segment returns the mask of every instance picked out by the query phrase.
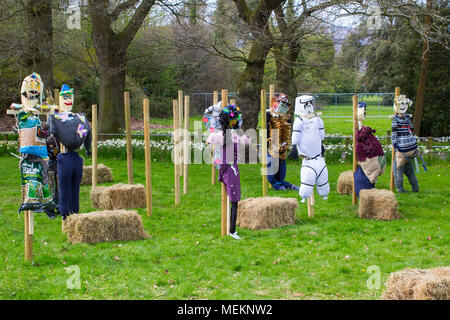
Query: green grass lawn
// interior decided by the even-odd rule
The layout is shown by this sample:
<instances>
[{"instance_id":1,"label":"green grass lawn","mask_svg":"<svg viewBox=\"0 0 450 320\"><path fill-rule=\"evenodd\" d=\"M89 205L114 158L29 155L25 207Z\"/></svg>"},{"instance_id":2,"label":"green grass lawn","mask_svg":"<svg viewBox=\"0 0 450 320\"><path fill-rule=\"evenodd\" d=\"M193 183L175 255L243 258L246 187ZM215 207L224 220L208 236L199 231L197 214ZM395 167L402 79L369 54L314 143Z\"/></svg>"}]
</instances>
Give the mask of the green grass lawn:
<instances>
[{"instance_id":1,"label":"green grass lawn","mask_svg":"<svg viewBox=\"0 0 450 320\"><path fill-rule=\"evenodd\" d=\"M36 214L33 250L35 255L33 265L24 261L23 216L17 217L17 209L20 203L20 181L17 158L0 156L0 195L0 299L378 299L383 289L383 284L391 272L407 268L427 268L450 265L448 252L449 230L450 169L448 163L431 164L428 172L419 171L420 193L397 194L402 219L388 222L358 219L357 208L351 205L351 196L341 196L335 191L339 172L351 169L351 165L328 165L331 189L329 199L325 201L316 196L315 218L308 218L306 205L299 203L295 225L264 231L252 231L238 228L242 241L220 236L220 184L211 186L211 167L207 165L190 165L189 193L182 196L181 206L174 207L173 166L170 162L152 161L153 176L153 216L147 218L145 209L137 209L151 238L139 241L102 243L94 245L82 244L70 245L61 231L61 220L49 220L44 214ZM243 198L261 196L261 178L258 165L240 165ZM115 183L127 182L126 161L100 158L102 163L112 168ZM67 289L66 282L71 275L64 269L76 265L81 269L81 289ZM367 271L370 266L378 266L381 273L381 288L371 290L366 283L371 275ZM90 186L82 186L80 197L81 212L94 211L89 196ZM145 183L144 161L134 160L134 183ZM300 165L291 163L288 167L287 181L298 183ZM389 188L389 166L379 181L376 188ZM269 192L270 196L298 197L295 191ZM406 190L411 189L405 177Z\"/></svg>"}]
</instances>

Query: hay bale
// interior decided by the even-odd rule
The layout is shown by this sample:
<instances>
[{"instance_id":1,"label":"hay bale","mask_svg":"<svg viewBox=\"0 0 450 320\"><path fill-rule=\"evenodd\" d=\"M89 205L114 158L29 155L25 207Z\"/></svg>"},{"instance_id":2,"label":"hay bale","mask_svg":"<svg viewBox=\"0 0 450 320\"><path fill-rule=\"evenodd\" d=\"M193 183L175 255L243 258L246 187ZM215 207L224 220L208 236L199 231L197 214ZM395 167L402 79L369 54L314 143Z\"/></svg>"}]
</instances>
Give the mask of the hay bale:
<instances>
[{"instance_id":1,"label":"hay bale","mask_svg":"<svg viewBox=\"0 0 450 320\"><path fill-rule=\"evenodd\" d=\"M338 193L342 195L347 194L352 194L353 190L353 171L351 170L347 170L349 171L345 171L340 174L338 179L337 188Z\"/></svg>"},{"instance_id":2,"label":"hay bale","mask_svg":"<svg viewBox=\"0 0 450 320\"><path fill-rule=\"evenodd\" d=\"M386 288L382 295L382 299L389 300L450 300L450 267L437 267L439 268L427 269L406 269L392 273L389 277L385 284Z\"/></svg>"},{"instance_id":3,"label":"hay bale","mask_svg":"<svg viewBox=\"0 0 450 320\"><path fill-rule=\"evenodd\" d=\"M101 163L97 165L97 183L101 183L112 182L113 180L112 172L110 168ZM81 185L91 185L92 183L92 165L90 166L83 166L83 174L82 178Z\"/></svg>"},{"instance_id":4,"label":"hay bale","mask_svg":"<svg viewBox=\"0 0 450 320\"><path fill-rule=\"evenodd\" d=\"M127 241L144 239L149 237L143 228L142 219L134 210L130 211L124 210L118 210L114 211L101 211L79 214L75 214L68 216L64 224L64 230L70 243L95 243L113 241Z\"/></svg>"},{"instance_id":5,"label":"hay bale","mask_svg":"<svg viewBox=\"0 0 450 320\"><path fill-rule=\"evenodd\" d=\"M91 195L92 203L95 208L107 210L119 209L142 208L146 208L146 200L145 187L141 184L117 184L110 186L96 186L91 189Z\"/></svg>"},{"instance_id":6,"label":"hay bale","mask_svg":"<svg viewBox=\"0 0 450 320\"><path fill-rule=\"evenodd\" d=\"M255 230L261 230L274 228L292 224L295 222L295 213L298 206L297 198L265 197L259 197L257 198L249 198L238 203L237 221L236 224L240 227Z\"/></svg>"},{"instance_id":7,"label":"hay bale","mask_svg":"<svg viewBox=\"0 0 450 320\"><path fill-rule=\"evenodd\" d=\"M392 191L388 190L380 189L363 189L360 191L359 206L359 214L360 218L368 219L385 220L390 220L399 219L400 215L398 211L398 205L396 200L395 195Z\"/></svg>"}]
</instances>

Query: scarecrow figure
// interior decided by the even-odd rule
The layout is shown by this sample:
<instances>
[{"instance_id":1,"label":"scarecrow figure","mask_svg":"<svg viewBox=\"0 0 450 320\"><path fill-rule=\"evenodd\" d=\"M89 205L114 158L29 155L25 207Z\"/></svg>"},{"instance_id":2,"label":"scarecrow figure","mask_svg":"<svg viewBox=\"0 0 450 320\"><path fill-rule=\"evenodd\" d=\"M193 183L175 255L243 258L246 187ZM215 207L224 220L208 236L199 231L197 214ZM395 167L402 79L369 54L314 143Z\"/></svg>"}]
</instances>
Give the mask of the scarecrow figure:
<instances>
[{"instance_id":1,"label":"scarecrow figure","mask_svg":"<svg viewBox=\"0 0 450 320\"><path fill-rule=\"evenodd\" d=\"M394 99L394 115L391 128L392 134L392 141L393 147L396 153L394 159L393 167L394 176L394 180L397 191L401 193L405 192L403 185L403 173L407 176L412 188L412 192L419 192L419 187L418 182L414 172L413 162L414 160L418 171L417 159L416 158L419 154L418 144L413 132L414 130L410 115L406 113L408 107L412 105L412 101L404 95L400 95Z\"/></svg>"},{"instance_id":2,"label":"scarecrow figure","mask_svg":"<svg viewBox=\"0 0 450 320\"><path fill-rule=\"evenodd\" d=\"M45 140L49 134L47 124L42 122L36 114L38 110L42 110L42 102L44 89L44 85L38 73L33 73L24 79L21 86L21 104L12 104L11 108L19 111L16 115L16 126L19 133L19 144L21 159L19 166L21 174L22 194L22 203L19 209L19 213L25 210L30 210L36 212L45 212L49 218L54 219L58 213L56 204L53 198L51 190L49 186L48 169L45 159L47 158L47 150ZM48 105L44 109L49 110Z\"/></svg>"},{"instance_id":3,"label":"scarecrow figure","mask_svg":"<svg viewBox=\"0 0 450 320\"><path fill-rule=\"evenodd\" d=\"M369 127L362 126L362 123L365 119L367 106L365 102L359 102L358 107L358 114L357 116L359 124L359 128L356 134L356 153L358 164L358 166L354 174L355 190L359 198L360 189L370 189L375 188L375 184L379 176L385 172L386 161L383 149L378 139L373 134L377 131Z\"/></svg>"},{"instance_id":4,"label":"scarecrow figure","mask_svg":"<svg viewBox=\"0 0 450 320\"><path fill-rule=\"evenodd\" d=\"M314 185L316 185L318 194L326 200L330 191L330 187L328 181L328 173L324 157L323 141L325 136L324 125L322 119L315 114L314 107L314 100L313 96L307 95L303 95L296 98L295 105L295 110L294 114L295 118L293 127L292 142L296 147L293 153L297 152L303 160L300 174L301 180L301 184L299 194L303 202L310 197L313 191Z\"/></svg>"},{"instance_id":5,"label":"scarecrow figure","mask_svg":"<svg viewBox=\"0 0 450 320\"><path fill-rule=\"evenodd\" d=\"M299 190L299 187L290 183L285 181L286 173L286 164L287 152L291 144L291 116L287 113L289 109L290 105L288 98L284 93L281 93L272 99L270 108L267 112L268 148L268 173L267 177L274 190Z\"/></svg>"},{"instance_id":6,"label":"scarecrow figure","mask_svg":"<svg viewBox=\"0 0 450 320\"><path fill-rule=\"evenodd\" d=\"M49 121L51 138L48 143L53 145L55 140L57 145L62 144L65 150L61 150L56 157L56 165L57 179L59 191L59 210L64 219L70 214L79 213L79 193L83 170L83 160L76 151L84 144L86 155L90 157L91 139L91 130L88 122L84 115L79 113L73 113L72 110L74 99L74 95L73 90L66 85L63 85L60 94L60 111L51 116Z\"/></svg>"},{"instance_id":7,"label":"scarecrow figure","mask_svg":"<svg viewBox=\"0 0 450 320\"><path fill-rule=\"evenodd\" d=\"M242 122L242 116L239 108L234 105L229 105L223 109L219 115L220 130L216 130L210 134L206 142L215 145L214 163L219 170L218 181L225 185L227 194L231 204L230 236L237 240L241 239L237 233L236 228L237 213L238 203L241 198L240 175L238 165L238 144L250 144L250 140L246 135L240 136L235 131L241 128Z\"/></svg>"}]
</instances>

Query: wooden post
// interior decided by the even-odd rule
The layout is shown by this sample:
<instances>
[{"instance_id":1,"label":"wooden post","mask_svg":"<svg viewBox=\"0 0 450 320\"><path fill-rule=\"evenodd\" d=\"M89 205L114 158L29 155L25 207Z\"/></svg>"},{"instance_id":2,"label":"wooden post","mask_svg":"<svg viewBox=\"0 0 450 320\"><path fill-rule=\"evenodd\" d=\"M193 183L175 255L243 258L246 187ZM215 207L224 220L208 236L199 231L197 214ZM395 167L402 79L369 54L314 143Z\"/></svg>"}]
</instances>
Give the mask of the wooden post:
<instances>
[{"instance_id":1,"label":"wooden post","mask_svg":"<svg viewBox=\"0 0 450 320\"><path fill-rule=\"evenodd\" d=\"M60 90L56 88L54 90L54 105L59 106L59 96Z\"/></svg>"},{"instance_id":2,"label":"wooden post","mask_svg":"<svg viewBox=\"0 0 450 320\"><path fill-rule=\"evenodd\" d=\"M28 211L24 211L24 224L25 256L25 260L31 262L33 259L32 241L34 228L33 223L33 214L31 211L27 210Z\"/></svg>"},{"instance_id":3,"label":"wooden post","mask_svg":"<svg viewBox=\"0 0 450 320\"><path fill-rule=\"evenodd\" d=\"M225 186L222 182L221 191L221 235L223 236L227 234L228 227L227 222L227 218L228 214L227 210L228 204L228 198ZM221 93L222 97L222 109L226 107L228 104L228 90L224 89L223 88ZM223 161L225 162L226 160L224 157Z\"/></svg>"},{"instance_id":4,"label":"wooden post","mask_svg":"<svg viewBox=\"0 0 450 320\"><path fill-rule=\"evenodd\" d=\"M267 169L267 130L266 107L266 91L261 89L261 120L260 137L260 141L262 153L261 152L262 158L261 157L262 171L262 193L263 197L266 197L268 193Z\"/></svg>"},{"instance_id":5,"label":"wooden post","mask_svg":"<svg viewBox=\"0 0 450 320\"><path fill-rule=\"evenodd\" d=\"M179 111L178 120L178 127L179 129L183 128L183 92L184 91L180 90L178 92L178 113ZM179 175L182 176L183 176L183 158L182 156L179 160L179 165L178 163L179 169ZM180 146L178 147L182 148L183 144L183 135L180 135L179 137L180 141Z\"/></svg>"},{"instance_id":6,"label":"wooden post","mask_svg":"<svg viewBox=\"0 0 450 320\"><path fill-rule=\"evenodd\" d=\"M391 143L391 131L389 130L387 130L386 135L386 145L390 145Z\"/></svg>"},{"instance_id":7,"label":"wooden post","mask_svg":"<svg viewBox=\"0 0 450 320\"><path fill-rule=\"evenodd\" d=\"M146 194L147 214L148 218L152 213L152 192L151 169L151 154L150 135L149 104L149 100L144 98L143 103L144 132L145 146L145 164L146 186Z\"/></svg>"},{"instance_id":8,"label":"wooden post","mask_svg":"<svg viewBox=\"0 0 450 320\"><path fill-rule=\"evenodd\" d=\"M98 157L98 136L97 115L97 105L92 105L92 187L96 186L98 182L98 173L97 169Z\"/></svg>"},{"instance_id":9,"label":"wooden post","mask_svg":"<svg viewBox=\"0 0 450 320\"><path fill-rule=\"evenodd\" d=\"M273 84L272 83L269 87L269 108L270 108L272 101L273 97L274 99L275 93L275 85Z\"/></svg>"},{"instance_id":10,"label":"wooden post","mask_svg":"<svg viewBox=\"0 0 450 320\"><path fill-rule=\"evenodd\" d=\"M236 100L234 99L230 99L230 104L232 105L236 105Z\"/></svg>"},{"instance_id":11,"label":"wooden post","mask_svg":"<svg viewBox=\"0 0 450 320\"><path fill-rule=\"evenodd\" d=\"M128 180L128 184L133 184L133 160L132 147L131 126L130 103L130 97L129 92L124 92L125 117L126 142L127 158L127 166Z\"/></svg>"},{"instance_id":12,"label":"wooden post","mask_svg":"<svg viewBox=\"0 0 450 320\"><path fill-rule=\"evenodd\" d=\"M392 152L391 163L390 182L390 190L393 191L394 191L394 164L395 154L396 152L393 146L391 148ZM400 94L400 87L396 87L395 90L395 97L397 98ZM395 115L395 112L394 113Z\"/></svg>"},{"instance_id":13,"label":"wooden post","mask_svg":"<svg viewBox=\"0 0 450 320\"><path fill-rule=\"evenodd\" d=\"M356 134L358 127L357 111L358 103L358 97L357 95L353 95L353 174L354 174L357 168L356 146ZM352 204L355 205L358 203L356 192L354 177L352 179L353 183L352 184Z\"/></svg>"},{"instance_id":14,"label":"wooden post","mask_svg":"<svg viewBox=\"0 0 450 320\"><path fill-rule=\"evenodd\" d=\"M313 216L314 218L314 207L315 203L314 196L314 188L313 188L311 196L307 199L308 217L312 218Z\"/></svg>"},{"instance_id":15,"label":"wooden post","mask_svg":"<svg viewBox=\"0 0 450 320\"><path fill-rule=\"evenodd\" d=\"M428 137L427 140L427 148L430 152L432 149L432 137Z\"/></svg>"},{"instance_id":16,"label":"wooden post","mask_svg":"<svg viewBox=\"0 0 450 320\"><path fill-rule=\"evenodd\" d=\"M179 113L178 109L179 105L177 100L173 100L173 130L174 130L173 134L174 146L173 151L174 173L174 177L175 181L174 185L175 191L175 205L180 205L180 172L179 174L180 166L178 165L179 161L179 141L178 130L179 120L178 122Z\"/></svg>"},{"instance_id":17,"label":"wooden post","mask_svg":"<svg viewBox=\"0 0 450 320\"><path fill-rule=\"evenodd\" d=\"M215 147L213 144L212 149L212 159L211 184L214 185L216 184L216 170L213 158L215 149ZM213 94L213 105L217 104L218 102L218 91L214 91Z\"/></svg>"},{"instance_id":18,"label":"wooden post","mask_svg":"<svg viewBox=\"0 0 450 320\"><path fill-rule=\"evenodd\" d=\"M184 180L183 187L183 193L186 194L188 193L188 173L191 154L189 145L190 143L189 120L189 115L190 99L189 95L187 95L183 98L185 98L184 103L184 133L183 154L184 158L183 165L183 176Z\"/></svg>"}]
</instances>

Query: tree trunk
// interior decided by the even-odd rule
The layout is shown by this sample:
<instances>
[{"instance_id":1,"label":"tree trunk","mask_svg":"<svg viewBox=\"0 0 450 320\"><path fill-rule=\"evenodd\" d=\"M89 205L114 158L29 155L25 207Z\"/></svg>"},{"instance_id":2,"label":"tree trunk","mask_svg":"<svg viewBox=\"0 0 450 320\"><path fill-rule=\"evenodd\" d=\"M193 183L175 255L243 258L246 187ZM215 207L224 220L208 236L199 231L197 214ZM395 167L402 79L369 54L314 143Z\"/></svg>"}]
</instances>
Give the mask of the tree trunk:
<instances>
[{"instance_id":1,"label":"tree trunk","mask_svg":"<svg viewBox=\"0 0 450 320\"><path fill-rule=\"evenodd\" d=\"M46 88L54 89L54 88L52 52L53 52L53 40L52 13L51 0L29 0L27 6L29 45L28 49L25 54L25 62L29 73L36 72L40 74Z\"/></svg>"},{"instance_id":2,"label":"tree trunk","mask_svg":"<svg viewBox=\"0 0 450 320\"><path fill-rule=\"evenodd\" d=\"M274 51L274 53L277 71L276 77L277 83L277 91L285 93L288 97L290 102L293 103L297 94L297 87L295 82L295 78L294 67L300 52L300 46L291 43L287 49L287 54L285 51L285 47L281 45L277 47Z\"/></svg>"},{"instance_id":3,"label":"tree trunk","mask_svg":"<svg viewBox=\"0 0 450 320\"><path fill-rule=\"evenodd\" d=\"M424 98L426 87L426 82L429 63L430 53L429 43L425 37L423 44L422 51L422 61L420 74L418 87L417 92L416 104L414 113L413 120L414 131L416 135L420 136L421 123L423 114L424 104ZM426 14L425 19L426 31L424 36L429 36L430 29L432 21L430 16ZM431 11L431 0L427 0L427 9Z\"/></svg>"},{"instance_id":4,"label":"tree trunk","mask_svg":"<svg viewBox=\"0 0 450 320\"><path fill-rule=\"evenodd\" d=\"M242 111L244 120L243 123L243 129L246 130L250 128L256 129L258 122L258 116L260 108L260 95L263 81L265 61L270 49L268 38L270 33L267 31L262 34L252 44L252 45L245 69L241 75L237 85L238 101Z\"/></svg>"},{"instance_id":5,"label":"tree trunk","mask_svg":"<svg viewBox=\"0 0 450 320\"><path fill-rule=\"evenodd\" d=\"M99 132L104 133L114 133L118 132L120 128L125 128L124 101L123 94L125 90L125 57L123 57L123 61L118 61L114 66L111 62L105 66L100 63L99 86Z\"/></svg>"}]
</instances>

